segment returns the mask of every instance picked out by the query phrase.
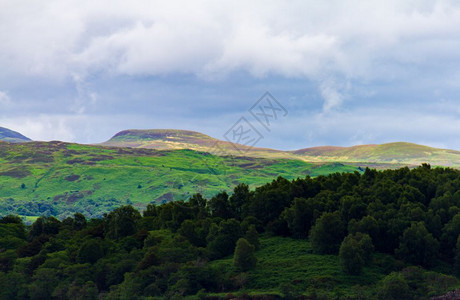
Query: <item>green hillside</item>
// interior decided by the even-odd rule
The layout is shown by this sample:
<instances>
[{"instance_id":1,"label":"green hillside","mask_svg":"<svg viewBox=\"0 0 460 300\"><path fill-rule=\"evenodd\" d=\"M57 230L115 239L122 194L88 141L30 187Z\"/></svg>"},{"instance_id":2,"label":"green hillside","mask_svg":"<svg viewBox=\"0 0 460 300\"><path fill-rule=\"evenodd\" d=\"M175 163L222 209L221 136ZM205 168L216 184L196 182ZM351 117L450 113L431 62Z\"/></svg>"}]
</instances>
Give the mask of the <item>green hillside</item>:
<instances>
[{"instance_id":1,"label":"green hillside","mask_svg":"<svg viewBox=\"0 0 460 300\"><path fill-rule=\"evenodd\" d=\"M82 212L89 216L98 216L123 204L129 203L141 208L148 203L161 203L177 200L184 200L194 193L200 192L209 197L220 191L230 191L235 185L244 182L253 187L263 184L275 177L280 176L290 179L299 177L323 175L335 172L352 172L360 170L358 166L333 163L322 164L305 162L298 160L253 158L254 157L219 157L208 153L189 150L171 150L161 151L150 149L119 148L73 144L58 142L32 142L23 144L0 143L0 214L16 213L24 216L53 215L62 217L77 211Z\"/></svg>"},{"instance_id":2,"label":"green hillside","mask_svg":"<svg viewBox=\"0 0 460 300\"><path fill-rule=\"evenodd\" d=\"M30 139L17 132L11 130L3 127L0 127L0 141L10 142L13 143L17 143L30 141Z\"/></svg>"},{"instance_id":3,"label":"green hillside","mask_svg":"<svg viewBox=\"0 0 460 300\"><path fill-rule=\"evenodd\" d=\"M435 165L446 166L460 167L460 151L434 148L411 143L400 142L377 145L363 145L348 147L333 147L329 146L308 148L295 151L292 153L299 155L308 160L316 161L317 160L323 161L362 162L402 163L416 165L425 162Z\"/></svg>"},{"instance_id":4,"label":"green hillside","mask_svg":"<svg viewBox=\"0 0 460 300\"><path fill-rule=\"evenodd\" d=\"M198 132L190 131L165 129L159 130L128 130L117 133L113 138L102 144L108 146L159 149L190 149L218 154L241 155L241 149L245 156L255 157L296 159L311 162L346 162L369 163L387 163L409 165L415 166L424 163L440 166L460 167L460 151L434 148L411 143L400 142L377 145L361 145L349 147L340 147L328 146L308 148L292 151L283 151L271 149L254 147L252 148L219 140Z\"/></svg>"}]
</instances>

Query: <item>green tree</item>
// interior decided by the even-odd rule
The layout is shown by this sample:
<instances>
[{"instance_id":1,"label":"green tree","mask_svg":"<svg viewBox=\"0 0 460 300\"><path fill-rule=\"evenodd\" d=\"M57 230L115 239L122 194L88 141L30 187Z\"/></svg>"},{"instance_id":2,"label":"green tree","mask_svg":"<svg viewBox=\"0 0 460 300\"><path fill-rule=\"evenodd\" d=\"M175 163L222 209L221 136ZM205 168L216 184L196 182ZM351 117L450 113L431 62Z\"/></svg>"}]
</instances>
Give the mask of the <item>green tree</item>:
<instances>
[{"instance_id":1,"label":"green tree","mask_svg":"<svg viewBox=\"0 0 460 300\"><path fill-rule=\"evenodd\" d=\"M237 271L244 272L254 268L256 264L257 260L254 255L255 247L249 243L246 239L240 238L237 242L234 254L233 265Z\"/></svg>"},{"instance_id":2,"label":"green tree","mask_svg":"<svg viewBox=\"0 0 460 300\"><path fill-rule=\"evenodd\" d=\"M427 267L431 266L433 261L436 257L439 247L439 243L427 230L422 222L413 222L410 227L405 230L401 239L399 247L396 251L397 254L406 261L410 263Z\"/></svg>"},{"instance_id":3,"label":"green tree","mask_svg":"<svg viewBox=\"0 0 460 300\"><path fill-rule=\"evenodd\" d=\"M326 254L330 254L337 253L339 249L341 243L344 237L345 231L345 226L338 211L331 213L325 213L318 219L317 219L316 223L312 228L310 232L310 240L314 251L318 253Z\"/></svg>"},{"instance_id":4,"label":"green tree","mask_svg":"<svg viewBox=\"0 0 460 300\"><path fill-rule=\"evenodd\" d=\"M458 276L460 276L460 234L457 239L456 248L456 252L454 268L454 273Z\"/></svg>"},{"instance_id":5,"label":"green tree","mask_svg":"<svg viewBox=\"0 0 460 300\"><path fill-rule=\"evenodd\" d=\"M225 219L231 218L232 217L232 213L228 197L228 195L226 192L222 192L215 195L217 196L212 197L208 203L209 208L212 216L215 217L219 217Z\"/></svg>"},{"instance_id":6,"label":"green tree","mask_svg":"<svg viewBox=\"0 0 460 300\"><path fill-rule=\"evenodd\" d=\"M104 231L106 236L113 239L117 239L131 235L135 233L137 229L137 222L141 217L139 212L131 206L123 206L116 209L110 213L105 217L104 224Z\"/></svg>"},{"instance_id":7,"label":"green tree","mask_svg":"<svg viewBox=\"0 0 460 300\"><path fill-rule=\"evenodd\" d=\"M399 300L412 299L410 292L409 286L407 282L403 276L400 273L394 272L385 277L379 282L377 290L378 292L378 298L384 300Z\"/></svg>"},{"instance_id":8,"label":"green tree","mask_svg":"<svg viewBox=\"0 0 460 300\"><path fill-rule=\"evenodd\" d=\"M260 243L258 233L256 229L255 225L250 225L244 237L247 241L255 247L255 250L258 250L260 247Z\"/></svg>"},{"instance_id":9,"label":"green tree","mask_svg":"<svg viewBox=\"0 0 460 300\"><path fill-rule=\"evenodd\" d=\"M294 238L304 238L307 236L313 222L314 215L315 209L317 209L316 201L313 199L295 198L292 206L285 209L282 215L283 219L287 222L288 227L291 233Z\"/></svg>"},{"instance_id":10,"label":"green tree","mask_svg":"<svg viewBox=\"0 0 460 300\"><path fill-rule=\"evenodd\" d=\"M92 264L96 262L96 261L104 256L104 250L102 246L100 241L96 239L90 239L92 240L88 240L82 244L78 251L77 257L79 262L82 263L90 263Z\"/></svg>"},{"instance_id":11,"label":"green tree","mask_svg":"<svg viewBox=\"0 0 460 300\"><path fill-rule=\"evenodd\" d=\"M75 213L74 216L73 228L76 230L81 230L86 227L87 223L86 219L84 215L80 213Z\"/></svg>"},{"instance_id":12,"label":"green tree","mask_svg":"<svg viewBox=\"0 0 460 300\"><path fill-rule=\"evenodd\" d=\"M349 274L357 275L361 273L363 267L370 259L371 254L373 250L372 242L368 234L357 233L353 235L351 234L345 237L340 247L339 254L340 261L342 265L344 271Z\"/></svg>"},{"instance_id":13,"label":"green tree","mask_svg":"<svg viewBox=\"0 0 460 300\"><path fill-rule=\"evenodd\" d=\"M223 257L229 255L234 251L237 240L242 236L241 229L240 225L236 219L231 219L223 221L218 225L214 224L210 226L209 231L207 238L208 243L207 247L210 252L211 257L215 259Z\"/></svg>"},{"instance_id":14,"label":"green tree","mask_svg":"<svg viewBox=\"0 0 460 300\"><path fill-rule=\"evenodd\" d=\"M247 184L241 183L234 188L233 193L229 198L229 202L230 208L234 217L240 220L243 218L243 208L249 201L251 194L249 190L249 186Z\"/></svg>"}]
</instances>

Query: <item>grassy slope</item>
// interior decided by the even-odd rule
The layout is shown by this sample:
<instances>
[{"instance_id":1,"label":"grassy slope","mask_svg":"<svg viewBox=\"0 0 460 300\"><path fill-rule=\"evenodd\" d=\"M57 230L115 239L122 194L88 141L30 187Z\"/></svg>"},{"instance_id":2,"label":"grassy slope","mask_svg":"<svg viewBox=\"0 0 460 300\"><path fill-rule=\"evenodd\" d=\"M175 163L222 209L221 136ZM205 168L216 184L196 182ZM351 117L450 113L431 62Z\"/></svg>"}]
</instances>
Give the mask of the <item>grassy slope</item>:
<instances>
[{"instance_id":1,"label":"grassy slope","mask_svg":"<svg viewBox=\"0 0 460 300\"><path fill-rule=\"evenodd\" d=\"M308 175L314 176L336 172L352 172L358 170L357 166L333 163L327 164L315 164L297 160L252 158L248 157L220 157L201 152L186 150L177 150L161 151L149 149L127 149L63 143L59 142L33 142L24 144L0 143L0 204L11 198L15 200L11 203L41 201L57 206L76 206L84 200L92 199L108 207L100 209L108 211L121 203L130 203L142 205L153 202L160 203L168 201L186 199L192 194L198 191L209 197L222 190L231 191L236 184L244 182L252 187L261 185L279 176L291 179ZM108 204L113 197L118 203Z\"/></svg>"},{"instance_id":2,"label":"grassy slope","mask_svg":"<svg viewBox=\"0 0 460 300\"><path fill-rule=\"evenodd\" d=\"M443 149L439 149L411 143L398 142L378 145L364 145L349 147L320 147L308 148L294 151L295 154L300 155L307 159L325 161L361 162L402 163L414 165L418 165L424 162L427 162L433 165L460 167L460 152L458 151Z\"/></svg>"},{"instance_id":3,"label":"grassy slope","mask_svg":"<svg viewBox=\"0 0 460 300\"><path fill-rule=\"evenodd\" d=\"M246 293L251 295L272 294L281 295L280 285L284 283L290 283L298 293L311 297L315 296L324 299L334 299L340 297L340 299L375 299L377 283L389 272L384 270L392 259L389 255L376 253L371 264L364 268L361 275L348 275L343 272L337 255L320 255L312 253L311 244L305 240L298 240L290 238L261 236L261 248L255 254L258 260L256 268L248 272L247 282L238 294ZM444 286L443 282L438 282L429 282L433 295L439 295L455 286ZM213 266L223 270L231 270L233 257L227 258L211 262ZM220 295L225 296L225 293Z\"/></svg>"},{"instance_id":4,"label":"grassy slope","mask_svg":"<svg viewBox=\"0 0 460 300\"><path fill-rule=\"evenodd\" d=\"M327 146L301 149L296 151L282 151L257 147L249 148L240 145L236 146L245 152L245 156L258 157L295 159L312 162L344 162L377 163L393 163L411 165L419 165L423 163L429 163L433 165L460 167L460 151L440 149L409 143L399 142L377 145L364 145L349 147L337 147ZM117 134L103 145L123 147L162 149L190 149L209 152L218 154L222 152L234 155L238 154L231 143L225 141L221 141L197 132L180 130L126 130ZM217 143L219 147L213 147Z\"/></svg>"}]
</instances>

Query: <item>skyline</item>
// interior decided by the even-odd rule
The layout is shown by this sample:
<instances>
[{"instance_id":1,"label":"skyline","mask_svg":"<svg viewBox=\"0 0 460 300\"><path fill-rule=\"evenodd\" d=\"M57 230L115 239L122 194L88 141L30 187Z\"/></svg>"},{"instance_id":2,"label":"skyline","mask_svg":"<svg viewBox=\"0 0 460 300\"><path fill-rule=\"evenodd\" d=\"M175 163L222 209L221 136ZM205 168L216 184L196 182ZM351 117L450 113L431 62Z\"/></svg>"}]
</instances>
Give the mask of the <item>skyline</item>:
<instances>
[{"instance_id":1,"label":"skyline","mask_svg":"<svg viewBox=\"0 0 460 300\"><path fill-rule=\"evenodd\" d=\"M324 145L347 146L359 144L377 144L401 141L459 150L460 106L460 5L452 1L388 2L360 1L317 3L313 1L294 1L287 5L280 1L228 2L200 1L185 3L177 1L137 1L130 3L107 1L98 2L65 0L31 4L19 1L0 1L0 40L4 41L0 56L0 126L17 131L34 140L61 140L69 142L101 143L123 129L154 129L171 128L197 131L221 139L240 117L245 116L254 127L259 124L247 111L268 90L288 111L287 116L276 121L269 132L260 127L263 137L256 146L288 150Z\"/></svg>"}]
</instances>

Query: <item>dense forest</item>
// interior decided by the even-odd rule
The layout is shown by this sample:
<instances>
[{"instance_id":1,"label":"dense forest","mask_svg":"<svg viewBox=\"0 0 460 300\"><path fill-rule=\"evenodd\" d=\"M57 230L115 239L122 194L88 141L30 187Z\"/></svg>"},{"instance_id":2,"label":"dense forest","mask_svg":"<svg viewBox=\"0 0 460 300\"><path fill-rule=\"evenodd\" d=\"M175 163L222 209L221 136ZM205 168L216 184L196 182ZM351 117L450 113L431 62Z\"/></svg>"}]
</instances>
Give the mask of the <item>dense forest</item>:
<instances>
[{"instance_id":1,"label":"dense forest","mask_svg":"<svg viewBox=\"0 0 460 300\"><path fill-rule=\"evenodd\" d=\"M88 219L80 213L62 220L48 216L40 217L30 226L25 226L20 218L11 214L0 219L0 299L111 299L180 298L202 299L231 298L342 299L423 299L442 294L459 286L460 265L460 171L448 168L433 168L425 164L417 168L379 171L367 169L362 173L338 173L314 178L308 177L289 181L281 177L251 191L246 183L236 186L230 196L223 191L208 199L197 193L188 200L148 206L142 214L131 206L122 206L98 219Z\"/></svg>"}]
</instances>

